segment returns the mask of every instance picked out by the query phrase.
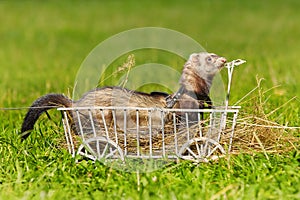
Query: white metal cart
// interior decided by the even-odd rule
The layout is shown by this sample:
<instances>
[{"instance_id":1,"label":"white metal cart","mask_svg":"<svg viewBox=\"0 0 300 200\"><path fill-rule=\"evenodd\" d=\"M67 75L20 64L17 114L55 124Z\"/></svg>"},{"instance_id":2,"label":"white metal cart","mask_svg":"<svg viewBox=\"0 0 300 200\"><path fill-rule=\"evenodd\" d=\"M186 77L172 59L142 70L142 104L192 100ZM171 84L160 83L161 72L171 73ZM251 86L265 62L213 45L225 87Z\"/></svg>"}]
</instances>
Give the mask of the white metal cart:
<instances>
[{"instance_id":1,"label":"white metal cart","mask_svg":"<svg viewBox=\"0 0 300 200\"><path fill-rule=\"evenodd\" d=\"M74 156L78 154L94 160L113 159L138 158L182 159L191 160L195 162L206 161L222 155L230 151L239 107L207 109L170 109L154 108L120 107L79 107L75 108L58 108L64 115L63 121L66 139L69 152ZM188 119L191 114L196 115L198 120L194 121ZM106 116L107 112L111 114L111 120L107 123ZM68 116L71 114L75 122L70 123ZM141 125L141 115L146 122ZM223 128L224 120L226 121L226 126ZM204 115L204 119L201 119L201 115ZM160 121L157 121L158 114ZM147 114L145 120L145 111ZM74 132L78 134L74 136Z\"/></svg>"}]
</instances>

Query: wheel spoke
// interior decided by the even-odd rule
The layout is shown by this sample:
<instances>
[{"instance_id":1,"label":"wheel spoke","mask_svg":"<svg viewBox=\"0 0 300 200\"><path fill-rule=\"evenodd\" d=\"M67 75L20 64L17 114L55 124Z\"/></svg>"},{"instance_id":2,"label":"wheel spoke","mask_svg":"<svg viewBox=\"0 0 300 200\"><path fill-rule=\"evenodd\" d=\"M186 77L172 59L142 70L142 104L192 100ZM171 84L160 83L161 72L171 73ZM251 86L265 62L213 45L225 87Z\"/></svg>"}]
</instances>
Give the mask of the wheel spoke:
<instances>
[{"instance_id":1,"label":"wheel spoke","mask_svg":"<svg viewBox=\"0 0 300 200\"><path fill-rule=\"evenodd\" d=\"M96 157L95 155L98 155L96 153L92 148L89 143L86 143L86 146L89 147L85 150L91 153L92 155Z\"/></svg>"},{"instance_id":2,"label":"wheel spoke","mask_svg":"<svg viewBox=\"0 0 300 200\"><path fill-rule=\"evenodd\" d=\"M187 150L188 150L190 154L192 154L193 157L197 159L198 158L196 154L188 147Z\"/></svg>"},{"instance_id":3,"label":"wheel spoke","mask_svg":"<svg viewBox=\"0 0 300 200\"><path fill-rule=\"evenodd\" d=\"M198 156L201 156L201 151L199 145L197 141L195 141L196 148L197 150ZM201 144L201 146L202 146L202 145Z\"/></svg>"},{"instance_id":4,"label":"wheel spoke","mask_svg":"<svg viewBox=\"0 0 300 200\"><path fill-rule=\"evenodd\" d=\"M204 154L204 144L201 144L201 149L200 147L201 151L201 155L203 158Z\"/></svg>"},{"instance_id":5,"label":"wheel spoke","mask_svg":"<svg viewBox=\"0 0 300 200\"><path fill-rule=\"evenodd\" d=\"M210 157L216 150L217 148L218 150L218 145L217 145L211 150L210 151L206 157Z\"/></svg>"},{"instance_id":6,"label":"wheel spoke","mask_svg":"<svg viewBox=\"0 0 300 200\"><path fill-rule=\"evenodd\" d=\"M202 154L203 152L202 156L205 157L206 157L206 155L208 151L208 146L209 146L207 141L205 141L204 148Z\"/></svg>"},{"instance_id":7,"label":"wheel spoke","mask_svg":"<svg viewBox=\"0 0 300 200\"><path fill-rule=\"evenodd\" d=\"M106 143L102 153L100 157L101 158L103 158L108 148L108 145L110 144Z\"/></svg>"},{"instance_id":8,"label":"wheel spoke","mask_svg":"<svg viewBox=\"0 0 300 200\"><path fill-rule=\"evenodd\" d=\"M88 154L83 152L80 152L77 154L88 158L94 161L97 159L95 156L91 155Z\"/></svg>"},{"instance_id":9,"label":"wheel spoke","mask_svg":"<svg viewBox=\"0 0 300 200\"><path fill-rule=\"evenodd\" d=\"M113 159L113 155L117 152L117 149L113 149L115 150L110 151L110 153L106 155L105 154L105 158L109 158L112 157Z\"/></svg>"}]
</instances>

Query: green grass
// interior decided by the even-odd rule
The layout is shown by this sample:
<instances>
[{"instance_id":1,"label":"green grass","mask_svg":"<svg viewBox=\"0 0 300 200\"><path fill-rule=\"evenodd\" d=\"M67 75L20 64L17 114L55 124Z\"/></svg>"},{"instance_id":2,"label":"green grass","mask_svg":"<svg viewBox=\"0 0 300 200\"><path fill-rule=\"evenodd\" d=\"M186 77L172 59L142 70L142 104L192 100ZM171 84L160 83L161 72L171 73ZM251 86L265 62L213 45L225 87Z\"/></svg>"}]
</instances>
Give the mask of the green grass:
<instances>
[{"instance_id":1,"label":"green grass","mask_svg":"<svg viewBox=\"0 0 300 200\"><path fill-rule=\"evenodd\" d=\"M264 112L268 113L282 105L293 97L297 98L267 118L284 125L300 126L300 82L299 61L300 43L299 15L300 3L296 0L240 1L236 0L222 1L177 1L113 1L109 2L57 1L42 2L26 1L0 1L0 75L0 107L28 107L38 97L46 93L52 92L69 94L73 87L77 71L84 59L95 46L112 35L133 28L149 26L157 26L177 30L195 39L208 51L223 55L229 60L240 58L246 59L248 63L235 70L232 91L232 103L241 98L257 85L256 76L264 78L262 85L264 91L274 86L281 85L260 96L264 102L248 102L243 105L242 113L254 114L251 104L260 103ZM107 168L100 163L93 163L86 161L77 164L67 152L58 148L62 132L59 113L51 112L53 121L43 117L39 120L32 135L23 143L19 142L18 134L26 109L16 110L4 110L0 109L0 199L151 199L293 199L300 199L300 163L299 142L293 151L280 154L268 153L269 161L263 153L243 154L232 156L228 159L223 159L216 163L196 165L186 162L173 164L153 173L141 174L139 190L136 175ZM165 60L179 70L181 62L168 55L156 59ZM135 53L137 63L148 59L143 53ZM299 137L299 129L288 133ZM221 76L226 77L225 70ZM258 93L254 93L247 100Z\"/></svg>"}]
</instances>

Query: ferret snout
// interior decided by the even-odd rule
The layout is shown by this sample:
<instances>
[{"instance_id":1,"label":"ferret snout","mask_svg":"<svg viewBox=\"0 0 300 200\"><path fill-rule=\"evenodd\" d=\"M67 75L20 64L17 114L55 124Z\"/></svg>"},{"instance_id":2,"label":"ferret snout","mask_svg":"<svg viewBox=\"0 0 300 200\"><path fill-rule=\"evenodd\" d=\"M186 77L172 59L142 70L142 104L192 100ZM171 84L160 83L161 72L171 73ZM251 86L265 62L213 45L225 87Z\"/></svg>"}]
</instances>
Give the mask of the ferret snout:
<instances>
[{"instance_id":1,"label":"ferret snout","mask_svg":"<svg viewBox=\"0 0 300 200\"><path fill-rule=\"evenodd\" d=\"M221 57L217 59L217 62L219 66L218 67L219 69L224 67L225 63L227 62L226 58L222 57Z\"/></svg>"},{"instance_id":2,"label":"ferret snout","mask_svg":"<svg viewBox=\"0 0 300 200\"><path fill-rule=\"evenodd\" d=\"M226 58L222 57L220 57L219 60L220 62L225 63L227 62Z\"/></svg>"}]
</instances>

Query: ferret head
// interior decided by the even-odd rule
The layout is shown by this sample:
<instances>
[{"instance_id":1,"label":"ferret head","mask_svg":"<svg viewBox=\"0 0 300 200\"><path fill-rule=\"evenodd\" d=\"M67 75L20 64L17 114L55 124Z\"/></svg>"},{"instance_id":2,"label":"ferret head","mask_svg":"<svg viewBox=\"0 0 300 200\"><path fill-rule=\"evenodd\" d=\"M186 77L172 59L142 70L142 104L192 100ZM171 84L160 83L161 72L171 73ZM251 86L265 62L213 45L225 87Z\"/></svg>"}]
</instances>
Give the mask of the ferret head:
<instances>
[{"instance_id":1,"label":"ferret head","mask_svg":"<svg viewBox=\"0 0 300 200\"><path fill-rule=\"evenodd\" d=\"M215 54L211 53L202 52L200 53L194 53L190 55L188 62L193 66L194 70L196 70L199 76L200 76L203 78L205 78L207 76L213 76L223 67L226 62L226 59Z\"/></svg>"},{"instance_id":2,"label":"ferret head","mask_svg":"<svg viewBox=\"0 0 300 200\"><path fill-rule=\"evenodd\" d=\"M226 62L226 59L217 55L212 53L202 52L200 53L195 53L191 54L187 62L185 63L183 71L180 82L186 89L191 90L195 90L195 86L198 85L197 88L198 88L202 85L207 88L206 89L208 93L212 82L213 78L217 72L219 72Z\"/></svg>"}]
</instances>

